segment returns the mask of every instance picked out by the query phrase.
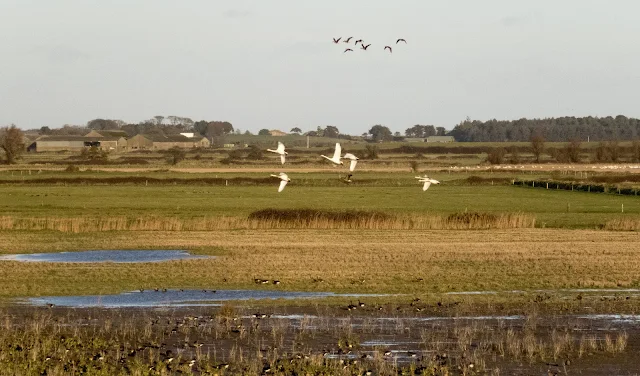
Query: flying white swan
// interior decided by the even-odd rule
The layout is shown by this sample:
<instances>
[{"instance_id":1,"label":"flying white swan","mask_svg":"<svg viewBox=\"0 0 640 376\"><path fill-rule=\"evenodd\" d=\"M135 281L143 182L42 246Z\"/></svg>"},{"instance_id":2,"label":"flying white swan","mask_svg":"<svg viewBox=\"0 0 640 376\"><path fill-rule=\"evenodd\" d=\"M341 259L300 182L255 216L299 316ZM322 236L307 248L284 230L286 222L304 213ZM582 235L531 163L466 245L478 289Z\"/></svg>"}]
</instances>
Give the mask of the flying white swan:
<instances>
[{"instance_id":1,"label":"flying white swan","mask_svg":"<svg viewBox=\"0 0 640 376\"><path fill-rule=\"evenodd\" d=\"M328 160L337 165L341 165L345 164L341 161L341 147L339 143L336 143L334 154L332 158L330 158L324 155L320 155L324 158Z\"/></svg>"},{"instance_id":2,"label":"flying white swan","mask_svg":"<svg viewBox=\"0 0 640 376\"><path fill-rule=\"evenodd\" d=\"M286 184L292 180L283 172L281 172L281 173L277 175L271 174L274 178L276 178L280 179L280 187L278 188L278 192L282 192Z\"/></svg>"},{"instance_id":3,"label":"flying white swan","mask_svg":"<svg viewBox=\"0 0 640 376\"><path fill-rule=\"evenodd\" d=\"M353 172L359 159L359 158L354 155L350 153L346 153L342 158L351 160L350 161L350 165L349 169L352 173Z\"/></svg>"},{"instance_id":4,"label":"flying white swan","mask_svg":"<svg viewBox=\"0 0 640 376\"><path fill-rule=\"evenodd\" d=\"M289 155L288 154L285 150L285 147L283 143L282 142L278 142L278 146L276 150L268 149L267 150L267 151L279 154L280 155L281 163L284 164L285 162L285 155Z\"/></svg>"},{"instance_id":5,"label":"flying white swan","mask_svg":"<svg viewBox=\"0 0 640 376\"><path fill-rule=\"evenodd\" d=\"M419 179L418 181L425 184L423 186L423 191L425 191L429 188L431 184L440 184L440 182L434 179L429 178L427 175L422 176L424 177L416 176L415 178Z\"/></svg>"}]
</instances>

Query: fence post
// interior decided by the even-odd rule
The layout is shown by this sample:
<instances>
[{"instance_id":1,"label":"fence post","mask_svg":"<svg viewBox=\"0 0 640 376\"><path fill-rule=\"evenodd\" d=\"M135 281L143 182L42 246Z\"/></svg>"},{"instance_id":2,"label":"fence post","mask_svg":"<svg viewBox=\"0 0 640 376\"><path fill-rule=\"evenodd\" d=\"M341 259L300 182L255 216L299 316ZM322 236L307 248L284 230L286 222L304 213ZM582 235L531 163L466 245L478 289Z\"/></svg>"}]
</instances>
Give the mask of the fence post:
<instances>
[{"instance_id":1,"label":"fence post","mask_svg":"<svg viewBox=\"0 0 640 376\"><path fill-rule=\"evenodd\" d=\"M570 210L570 203L567 203L567 214Z\"/></svg>"},{"instance_id":2,"label":"fence post","mask_svg":"<svg viewBox=\"0 0 640 376\"><path fill-rule=\"evenodd\" d=\"M621 204L621 212L624 213L624 204Z\"/></svg>"}]
</instances>

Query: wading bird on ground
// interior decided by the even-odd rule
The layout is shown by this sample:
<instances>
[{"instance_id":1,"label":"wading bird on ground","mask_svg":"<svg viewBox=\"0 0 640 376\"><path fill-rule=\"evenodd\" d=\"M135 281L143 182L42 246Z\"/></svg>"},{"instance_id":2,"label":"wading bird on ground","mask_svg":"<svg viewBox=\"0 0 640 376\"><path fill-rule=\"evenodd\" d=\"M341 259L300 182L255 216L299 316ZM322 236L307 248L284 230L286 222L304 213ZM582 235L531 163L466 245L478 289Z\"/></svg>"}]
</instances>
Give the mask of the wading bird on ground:
<instances>
[{"instance_id":1,"label":"wading bird on ground","mask_svg":"<svg viewBox=\"0 0 640 376\"><path fill-rule=\"evenodd\" d=\"M320 156L328 160L337 165L341 165L345 164L341 161L341 147L339 143L336 143L335 149L333 157L330 158L324 155Z\"/></svg>"},{"instance_id":2,"label":"wading bird on ground","mask_svg":"<svg viewBox=\"0 0 640 376\"><path fill-rule=\"evenodd\" d=\"M352 174L348 174L346 180L345 178L345 182L350 183L352 182L351 177L354 175Z\"/></svg>"},{"instance_id":3,"label":"wading bird on ground","mask_svg":"<svg viewBox=\"0 0 640 376\"><path fill-rule=\"evenodd\" d=\"M282 172L277 175L271 174L270 176L279 178L281 181L278 190L278 192L282 192L282 191L285 187L287 184L287 183L291 181L291 179L289 179L286 173Z\"/></svg>"},{"instance_id":4,"label":"wading bird on ground","mask_svg":"<svg viewBox=\"0 0 640 376\"><path fill-rule=\"evenodd\" d=\"M278 146L277 149L273 150L271 149L267 149L268 152L272 152L280 155L281 163L282 164L286 163L285 162L285 156L289 154L285 151L285 147L283 143L282 142L278 142Z\"/></svg>"}]
</instances>

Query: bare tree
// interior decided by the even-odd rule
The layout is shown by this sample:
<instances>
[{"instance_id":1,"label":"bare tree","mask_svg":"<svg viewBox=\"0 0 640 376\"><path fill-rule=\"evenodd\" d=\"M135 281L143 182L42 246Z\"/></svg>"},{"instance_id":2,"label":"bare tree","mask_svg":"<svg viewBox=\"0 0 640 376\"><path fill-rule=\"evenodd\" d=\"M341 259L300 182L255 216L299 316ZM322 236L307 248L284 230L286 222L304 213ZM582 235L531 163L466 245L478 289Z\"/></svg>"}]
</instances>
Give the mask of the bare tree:
<instances>
[{"instance_id":1,"label":"bare tree","mask_svg":"<svg viewBox=\"0 0 640 376\"><path fill-rule=\"evenodd\" d=\"M167 118L172 126L177 126L175 125L181 124L181 118L177 116L175 116L171 115L167 117Z\"/></svg>"},{"instance_id":2,"label":"bare tree","mask_svg":"<svg viewBox=\"0 0 640 376\"><path fill-rule=\"evenodd\" d=\"M580 162L580 150L581 142L576 139L572 139L565 147L565 152L568 159L571 163L576 163Z\"/></svg>"},{"instance_id":3,"label":"bare tree","mask_svg":"<svg viewBox=\"0 0 640 376\"><path fill-rule=\"evenodd\" d=\"M531 150L535 158L535 162L538 163L540 162L540 157L544 150L545 139L541 135L537 134L532 136L530 140L531 142Z\"/></svg>"},{"instance_id":4,"label":"bare tree","mask_svg":"<svg viewBox=\"0 0 640 376\"><path fill-rule=\"evenodd\" d=\"M164 116L156 115L158 116L154 116L152 122L153 120L156 125L160 125L162 124L165 117Z\"/></svg>"},{"instance_id":5,"label":"bare tree","mask_svg":"<svg viewBox=\"0 0 640 376\"><path fill-rule=\"evenodd\" d=\"M0 128L0 147L4 152L7 164L13 164L21 155L25 149L24 139L24 135L22 131L13 124L8 127Z\"/></svg>"},{"instance_id":6,"label":"bare tree","mask_svg":"<svg viewBox=\"0 0 640 376\"><path fill-rule=\"evenodd\" d=\"M615 141L611 141L607 144L608 152L609 150L609 155L613 163L614 162L618 162L620 158L620 149L619 144L617 140L613 140Z\"/></svg>"}]
</instances>

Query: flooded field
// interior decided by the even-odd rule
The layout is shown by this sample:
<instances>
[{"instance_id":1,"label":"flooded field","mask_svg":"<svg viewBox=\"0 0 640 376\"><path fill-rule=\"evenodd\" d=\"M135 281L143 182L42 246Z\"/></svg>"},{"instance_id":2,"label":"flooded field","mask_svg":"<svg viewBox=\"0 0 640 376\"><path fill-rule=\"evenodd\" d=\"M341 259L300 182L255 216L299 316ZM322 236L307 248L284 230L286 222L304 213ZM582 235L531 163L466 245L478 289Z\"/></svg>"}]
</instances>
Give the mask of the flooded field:
<instances>
[{"instance_id":1,"label":"flooded field","mask_svg":"<svg viewBox=\"0 0 640 376\"><path fill-rule=\"evenodd\" d=\"M377 294L337 294L329 292L298 292L267 290L193 290L156 289L152 290L141 290L109 295L63 296L54 296L23 299L19 300L22 304L37 305L51 305L78 308L92 307L113 308L136 307L175 307L180 306L184 307L195 306L218 306L225 301L238 301L256 299L293 299L335 297L355 297L384 296Z\"/></svg>"},{"instance_id":2,"label":"flooded field","mask_svg":"<svg viewBox=\"0 0 640 376\"><path fill-rule=\"evenodd\" d=\"M400 237L394 230L300 230L272 229L260 231L153 231L69 234L50 231L0 233L6 252L19 253L0 261L3 287L0 315L0 367L6 374L207 375L500 375L640 375L640 289L638 285L637 233L537 229L474 231L404 231ZM192 256L179 249L192 249L217 258L165 262L149 257L130 259L146 252L132 250L96 258L96 253L45 253L87 249L89 243L92 249L160 249L161 255ZM43 253L19 260L34 250ZM38 257L56 257L55 263Z\"/></svg>"},{"instance_id":3,"label":"flooded field","mask_svg":"<svg viewBox=\"0 0 640 376\"><path fill-rule=\"evenodd\" d=\"M4 326L9 331L0 335L0 345L32 349L40 344L15 344L29 339L29 331L37 327L39 340L49 343L48 355L31 363L46 371L56 367L72 371L91 367L112 372L135 373L139 366L154 371L150 374L176 374L181 373L233 375L295 374L368 375L635 375L640 374L638 355L640 351L640 314L635 313L637 289L573 289L518 291L476 291L441 294L454 299L430 303L396 294L397 303L378 303L380 298L394 298L383 294L340 294L329 292L304 292L278 291L274 286L266 290L205 290L159 289L131 291L112 295L56 296L20 299L4 311ZM526 293L530 299L521 308L481 307L463 299L484 295L509 296ZM343 305L321 303L323 298L342 298L350 303ZM614 304L624 305L625 314L603 313ZM0 350L0 364L21 354L12 351L9 356ZM283 305L278 299L306 301L301 305ZM90 353L83 341L97 341L102 345L90 344ZM574 305L557 308L569 299ZM89 356L89 363L79 359Z\"/></svg>"},{"instance_id":4,"label":"flooded field","mask_svg":"<svg viewBox=\"0 0 640 376\"><path fill-rule=\"evenodd\" d=\"M98 263L102 262L125 263L134 263L157 262L174 260L191 259L212 258L212 256L193 255L186 251L182 250L96 250L94 251L87 251L48 253L18 254L6 255L0 256L0 260L11 261L40 262L47 262L56 263L60 262L75 263Z\"/></svg>"},{"instance_id":5,"label":"flooded field","mask_svg":"<svg viewBox=\"0 0 640 376\"><path fill-rule=\"evenodd\" d=\"M149 371L153 374L177 374L181 373L233 375L265 375L269 374L394 375L398 374L437 375L634 375L640 372L637 360L640 343L640 315L541 314L519 315L463 315L453 306L435 314L435 307L425 307L425 313L389 305L376 306L359 299L353 308L318 306L268 307L232 306L212 307L114 308L12 307L3 311L4 330L0 335L0 365L6 366L11 361L26 362L35 370L67 370L98 369L116 374ZM29 355L25 350L39 349ZM30 338L37 332L38 338Z\"/></svg>"}]
</instances>

